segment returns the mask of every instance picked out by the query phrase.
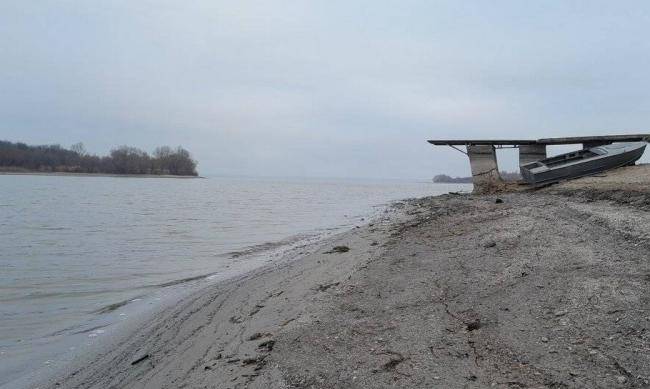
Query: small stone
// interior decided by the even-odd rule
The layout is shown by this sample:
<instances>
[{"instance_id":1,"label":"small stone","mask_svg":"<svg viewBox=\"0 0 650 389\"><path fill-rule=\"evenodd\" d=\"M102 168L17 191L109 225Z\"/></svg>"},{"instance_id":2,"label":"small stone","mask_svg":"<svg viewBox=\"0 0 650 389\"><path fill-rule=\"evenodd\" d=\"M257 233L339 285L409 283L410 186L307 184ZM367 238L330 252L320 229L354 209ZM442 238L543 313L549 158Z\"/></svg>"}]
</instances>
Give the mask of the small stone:
<instances>
[{"instance_id":1,"label":"small stone","mask_svg":"<svg viewBox=\"0 0 650 389\"><path fill-rule=\"evenodd\" d=\"M467 331L474 331L480 329L482 326L480 319L475 319L474 321L468 322L465 323Z\"/></svg>"},{"instance_id":2,"label":"small stone","mask_svg":"<svg viewBox=\"0 0 650 389\"><path fill-rule=\"evenodd\" d=\"M565 310L559 310L555 312L554 311L554 315L557 317L560 317L566 315L568 312Z\"/></svg>"},{"instance_id":3,"label":"small stone","mask_svg":"<svg viewBox=\"0 0 650 389\"><path fill-rule=\"evenodd\" d=\"M504 202L503 201L501 198L496 198L495 202L496 204L500 204Z\"/></svg>"},{"instance_id":4,"label":"small stone","mask_svg":"<svg viewBox=\"0 0 650 389\"><path fill-rule=\"evenodd\" d=\"M330 251L325 252L325 254L341 253L345 253L351 250L350 249L349 247L344 245L339 245L341 246L337 246L333 247ZM355 227L358 228L359 228L359 226Z\"/></svg>"},{"instance_id":5,"label":"small stone","mask_svg":"<svg viewBox=\"0 0 650 389\"><path fill-rule=\"evenodd\" d=\"M267 352L271 352L273 350L275 343L275 341L273 340L270 340L263 342L258 345L258 349L259 349L263 350Z\"/></svg>"},{"instance_id":6,"label":"small stone","mask_svg":"<svg viewBox=\"0 0 650 389\"><path fill-rule=\"evenodd\" d=\"M488 241L483 244L483 247L488 248L494 247L496 246L496 242L494 241Z\"/></svg>"},{"instance_id":7,"label":"small stone","mask_svg":"<svg viewBox=\"0 0 650 389\"><path fill-rule=\"evenodd\" d=\"M250 341L256 340L261 338L264 336L260 333L258 332L253 334L247 339Z\"/></svg>"},{"instance_id":8,"label":"small stone","mask_svg":"<svg viewBox=\"0 0 650 389\"><path fill-rule=\"evenodd\" d=\"M251 358L247 358L242 361L242 364L245 365L249 365L257 363L259 360L259 358L255 357Z\"/></svg>"},{"instance_id":9,"label":"small stone","mask_svg":"<svg viewBox=\"0 0 650 389\"><path fill-rule=\"evenodd\" d=\"M624 376L619 376L617 377L617 381L619 384L623 384L627 382L627 378Z\"/></svg>"},{"instance_id":10,"label":"small stone","mask_svg":"<svg viewBox=\"0 0 650 389\"><path fill-rule=\"evenodd\" d=\"M550 340L546 337L542 337L541 340L543 343L546 343Z\"/></svg>"}]
</instances>

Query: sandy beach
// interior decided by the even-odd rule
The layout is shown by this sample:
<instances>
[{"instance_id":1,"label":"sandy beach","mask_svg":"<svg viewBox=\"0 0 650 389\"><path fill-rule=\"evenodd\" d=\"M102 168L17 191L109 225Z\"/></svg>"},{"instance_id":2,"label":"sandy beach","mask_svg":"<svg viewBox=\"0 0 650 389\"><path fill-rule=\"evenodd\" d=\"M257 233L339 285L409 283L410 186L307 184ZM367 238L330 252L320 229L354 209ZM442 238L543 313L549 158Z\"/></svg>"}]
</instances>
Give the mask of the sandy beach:
<instances>
[{"instance_id":1,"label":"sandy beach","mask_svg":"<svg viewBox=\"0 0 650 389\"><path fill-rule=\"evenodd\" d=\"M610 388L649 387L650 377L650 265L648 261L650 218L649 167L636 166L535 191L479 196L454 194L399 202L381 217L355 229L302 250L298 256L195 293L154 316L134 332L115 339L103 352L79 362L41 387L60 388L568 388ZM627 176L635 176L637 182L626 187ZM349 246L349 251L333 250L336 246Z\"/></svg>"}]
</instances>

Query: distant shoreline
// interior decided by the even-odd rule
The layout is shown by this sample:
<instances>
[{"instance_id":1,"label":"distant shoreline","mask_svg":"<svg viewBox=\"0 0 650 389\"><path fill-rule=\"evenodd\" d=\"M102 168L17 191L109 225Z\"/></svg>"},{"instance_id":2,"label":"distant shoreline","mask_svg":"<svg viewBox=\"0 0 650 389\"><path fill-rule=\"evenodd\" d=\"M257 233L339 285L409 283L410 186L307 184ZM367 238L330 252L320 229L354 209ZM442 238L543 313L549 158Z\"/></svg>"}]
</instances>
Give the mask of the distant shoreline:
<instances>
[{"instance_id":1,"label":"distant shoreline","mask_svg":"<svg viewBox=\"0 0 650 389\"><path fill-rule=\"evenodd\" d=\"M167 175L145 174L119 174L97 173L84 173L62 172L48 172L26 171L22 172L16 171L0 171L0 175L26 175L49 176L67 176L90 177L115 177L138 178L164 178L187 179L200 179L206 177L198 176Z\"/></svg>"},{"instance_id":2,"label":"distant shoreline","mask_svg":"<svg viewBox=\"0 0 650 389\"><path fill-rule=\"evenodd\" d=\"M439 174L434 177L433 180L434 183L452 183L456 184L465 183L473 183L473 176L463 177L454 177L444 174ZM503 180L508 181L517 181L522 179L522 178L519 172L500 171L499 174Z\"/></svg>"},{"instance_id":3,"label":"distant shoreline","mask_svg":"<svg viewBox=\"0 0 650 389\"><path fill-rule=\"evenodd\" d=\"M100 174L111 175L132 175L136 176L145 175L197 176L197 163L191 156L190 152L180 146L174 149L167 146L157 147L151 155L145 151L137 148L124 145L111 150L109 155L100 156L88 153L82 143L74 144L68 149L56 144L50 145L29 145L19 142L13 142L0 140L0 171L9 172L46 173L55 172Z\"/></svg>"}]
</instances>

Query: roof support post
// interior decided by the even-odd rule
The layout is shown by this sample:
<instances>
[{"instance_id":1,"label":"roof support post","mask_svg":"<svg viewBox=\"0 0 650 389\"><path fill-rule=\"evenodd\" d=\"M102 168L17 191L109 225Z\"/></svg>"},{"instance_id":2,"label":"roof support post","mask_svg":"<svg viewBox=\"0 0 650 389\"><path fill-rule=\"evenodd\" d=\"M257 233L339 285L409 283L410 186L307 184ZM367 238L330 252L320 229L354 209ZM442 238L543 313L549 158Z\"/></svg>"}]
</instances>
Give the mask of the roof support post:
<instances>
[{"instance_id":1,"label":"roof support post","mask_svg":"<svg viewBox=\"0 0 650 389\"><path fill-rule=\"evenodd\" d=\"M503 182L500 176L497 163L495 148L493 145L467 145L467 151L470 161L474 187L474 193L485 193L502 186Z\"/></svg>"},{"instance_id":2,"label":"roof support post","mask_svg":"<svg viewBox=\"0 0 650 389\"><path fill-rule=\"evenodd\" d=\"M547 158L546 145L542 144L536 144L532 145L519 145L519 166Z\"/></svg>"}]
</instances>

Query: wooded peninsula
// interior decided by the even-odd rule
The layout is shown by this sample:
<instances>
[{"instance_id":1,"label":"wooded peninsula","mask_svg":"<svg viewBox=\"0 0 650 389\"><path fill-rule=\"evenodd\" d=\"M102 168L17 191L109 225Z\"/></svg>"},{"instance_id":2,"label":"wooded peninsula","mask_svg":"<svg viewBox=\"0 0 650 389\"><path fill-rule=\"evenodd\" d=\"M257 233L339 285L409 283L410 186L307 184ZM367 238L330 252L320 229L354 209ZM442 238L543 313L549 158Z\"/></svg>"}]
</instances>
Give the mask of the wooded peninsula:
<instances>
[{"instance_id":1,"label":"wooded peninsula","mask_svg":"<svg viewBox=\"0 0 650 389\"><path fill-rule=\"evenodd\" d=\"M42 145L32 146L18 142L0 141L0 171L7 172L71 173L159 175L197 176L196 163L189 152L180 146L174 149L167 146L157 147L151 156L145 151L134 147L122 146L112 149L108 156L98 156L87 153L83 144L79 142L68 149L58 145Z\"/></svg>"}]
</instances>

